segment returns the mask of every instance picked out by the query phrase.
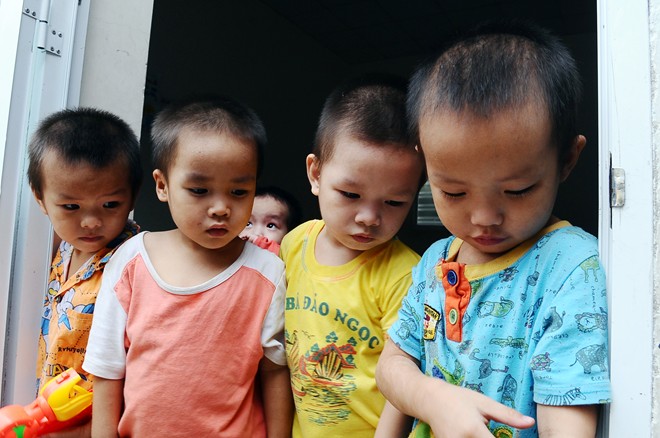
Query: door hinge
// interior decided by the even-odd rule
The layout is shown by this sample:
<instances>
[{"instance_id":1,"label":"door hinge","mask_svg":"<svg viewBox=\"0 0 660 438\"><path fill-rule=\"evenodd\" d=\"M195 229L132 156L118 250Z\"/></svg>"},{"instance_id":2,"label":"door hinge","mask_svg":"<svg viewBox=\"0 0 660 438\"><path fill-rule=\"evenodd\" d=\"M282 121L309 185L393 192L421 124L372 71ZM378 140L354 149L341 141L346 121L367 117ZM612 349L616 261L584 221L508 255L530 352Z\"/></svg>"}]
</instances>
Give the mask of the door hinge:
<instances>
[{"instance_id":1,"label":"door hinge","mask_svg":"<svg viewBox=\"0 0 660 438\"><path fill-rule=\"evenodd\" d=\"M36 20L35 44L37 48L45 50L49 53L57 56L61 56L63 45L63 34L54 23L49 23L49 10L50 2L47 0L24 0L22 13L26 16Z\"/></svg>"},{"instance_id":2,"label":"door hinge","mask_svg":"<svg viewBox=\"0 0 660 438\"><path fill-rule=\"evenodd\" d=\"M610 206L613 208L617 207L618 208L623 207L625 203L625 172L623 168L610 168Z\"/></svg>"}]
</instances>

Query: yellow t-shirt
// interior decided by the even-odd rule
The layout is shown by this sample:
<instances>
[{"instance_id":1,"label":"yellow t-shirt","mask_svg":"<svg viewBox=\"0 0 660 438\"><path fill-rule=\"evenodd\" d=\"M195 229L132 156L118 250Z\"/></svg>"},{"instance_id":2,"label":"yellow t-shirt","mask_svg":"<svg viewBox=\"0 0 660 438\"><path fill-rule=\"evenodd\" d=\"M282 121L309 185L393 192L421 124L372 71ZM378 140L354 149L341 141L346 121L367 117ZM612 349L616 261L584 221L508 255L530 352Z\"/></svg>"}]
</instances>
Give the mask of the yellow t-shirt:
<instances>
[{"instance_id":1,"label":"yellow t-shirt","mask_svg":"<svg viewBox=\"0 0 660 438\"><path fill-rule=\"evenodd\" d=\"M402 300L411 285L411 271L421 258L414 251L396 239L363 253L345 265L337 266L325 266L318 264L314 256L316 238L324 226L324 221L314 220L301 225L286 235L281 248L281 255L286 265L287 291L285 314L286 345L296 408L292 437L322 437L333 436L372 437L386 399L378 391L375 380L375 368L386 338L386 332L395 320Z\"/></svg>"}]
</instances>

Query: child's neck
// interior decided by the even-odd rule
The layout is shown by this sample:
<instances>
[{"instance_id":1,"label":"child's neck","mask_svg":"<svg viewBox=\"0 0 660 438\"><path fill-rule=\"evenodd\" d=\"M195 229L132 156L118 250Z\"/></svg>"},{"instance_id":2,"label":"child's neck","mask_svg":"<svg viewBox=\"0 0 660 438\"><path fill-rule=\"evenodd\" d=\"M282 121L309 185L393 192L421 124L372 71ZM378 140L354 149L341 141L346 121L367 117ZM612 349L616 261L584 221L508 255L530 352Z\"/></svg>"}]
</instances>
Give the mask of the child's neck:
<instances>
[{"instance_id":1,"label":"child's neck","mask_svg":"<svg viewBox=\"0 0 660 438\"><path fill-rule=\"evenodd\" d=\"M479 251L467 243L463 242L460 247L460 248L456 257L456 261L463 264L467 265L471 265L482 264L489 262L501 256L503 253L498 253L492 254Z\"/></svg>"},{"instance_id":2,"label":"child's neck","mask_svg":"<svg viewBox=\"0 0 660 438\"><path fill-rule=\"evenodd\" d=\"M348 248L327 234L325 227L319 234L316 240L314 251L315 258L318 264L329 266L340 266L348 263L359 256L364 251L355 250Z\"/></svg>"},{"instance_id":3,"label":"child's neck","mask_svg":"<svg viewBox=\"0 0 660 438\"><path fill-rule=\"evenodd\" d=\"M225 246L217 249L209 249L203 248L183 236L178 229L168 231L148 233L144 239L145 248L156 271L163 281L173 286L180 287L192 287L202 284L221 273L235 262L242 253L245 242L237 237ZM172 254L177 254L173 258Z\"/></svg>"},{"instance_id":4,"label":"child's neck","mask_svg":"<svg viewBox=\"0 0 660 438\"><path fill-rule=\"evenodd\" d=\"M66 280L75 275L80 269L93 255L93 253L82 252L74 248L71 255L67 271Z\"/></svg>"}]
</instances>

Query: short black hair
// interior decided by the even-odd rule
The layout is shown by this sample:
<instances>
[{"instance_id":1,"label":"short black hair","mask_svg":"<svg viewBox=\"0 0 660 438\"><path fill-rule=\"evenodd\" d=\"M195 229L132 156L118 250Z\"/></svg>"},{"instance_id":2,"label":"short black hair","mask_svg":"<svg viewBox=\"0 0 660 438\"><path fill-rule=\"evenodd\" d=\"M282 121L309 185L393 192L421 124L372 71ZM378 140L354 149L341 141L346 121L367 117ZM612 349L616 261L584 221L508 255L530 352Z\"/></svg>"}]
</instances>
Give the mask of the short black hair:
<instances>
[{"instance_id":1,"label":"short black hair","mask_svg":"<svg viewBox=\"0 0 660 438\"><path fill-rule=\"evenodd\" d=\"M263 123L252 109L233 99L225 96L213 96L200 98L192 98L171 104L158 113L152 124L151 134L152 144L152 156L154 168L159 169L166 174L175 157L177 143L182 129L187 128L202 131L215 131L220 134L227 134L254 144L257 154L257 177L262 173L264 148L266 144L266 133Z\"/></svg>"},{"instance_id":2,"label":"short black hair","mask_svg":"<svg viewBox=\"0 0 660 438\"><path fill-rule=\"evenodd\" d=\"M80 107L80 108L61 110L50 115L42 121L32 137L28 147L28 181L37 198L42 199L43 182L42 167L45 154L49 151L54 151L68 164L84 163L100 169L119 161L125 164L128 171L133 200L136 199L143 177L138 139L127 123L114 114L100 109Z\"/></svg>"},{"instance_id":3,"label":"short black hair","mask_svg":"<svg viewBox=\"0 0 660 438\"><path fill-rule=\"evenodd\" d=\"M288 213L286 222L287 230L290 231L302 222L302 209L297 199L289 192L279 187L270 185L272 186L263 186L257 187L255 194L255 198L260 197L270 197L282 203L287 207Z\"/></svg>"},{"instance_id":4,"label":"short black hair","mask_svg":"<svg viewBox=\"0 0 660 438\"><path fill-rule=\"evenodd\" d=\"M417 69L411 78L407 105L412 135L419 137L419 122L439 110L466 111L485 118L497 111L520 107L531 102L537 101L546 107L550 118L553 140L558 146L561 161L577 135L577 113L582 89L580 76L574 59L563 43L548 31L528 22L520 21L503 21L483 24L445 46L439 55Z\"/></svg>"},{"instance_id":5,"label":"short black hair","mask_svg":"<svg viewBox=\"0 0 660 438\"><path fill-rule=\"evenodd\" d=\"M406 81L398 76L372 73L352 79L342 84L332 91L323 106L316 133L313 152L321 165L332 156L336 139L340 134L346 134L359 140L374 145L385 145L403 148L414 148L415 143L409 134L406 116Z\"/></svg>"}]
</instances>

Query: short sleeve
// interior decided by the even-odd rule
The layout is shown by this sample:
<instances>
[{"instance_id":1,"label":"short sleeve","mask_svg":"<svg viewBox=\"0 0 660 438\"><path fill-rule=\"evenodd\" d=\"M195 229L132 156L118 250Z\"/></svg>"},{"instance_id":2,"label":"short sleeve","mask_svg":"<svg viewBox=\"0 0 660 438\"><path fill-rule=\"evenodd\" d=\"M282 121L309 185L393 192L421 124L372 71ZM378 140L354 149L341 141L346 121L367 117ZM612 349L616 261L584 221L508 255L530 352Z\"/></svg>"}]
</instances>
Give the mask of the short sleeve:
<instances>
[{"instance_id":1,"label":"short sleeve","mask_svg":"<svg viewBox=\"0 0 660 438\"><path fill-rule=\"evenodd\" d=\"M120 303L115 293L115 288L128 287L123 276L124 261L115 254L106 265L100 289L95 306L94 314L85 357L83 365L83 369L93 375L108 379L124 379L126 363L125 334L127 315Z\"/></svg>"},{"instance_id":2,"label":"short sleeve","mask_svg":"<svg viewBox=\"0 0 660 438\"><path fill-rule=\"evenodd\" d=\"M603 267L595 254L586 259L570 274L559 290L546 292L538 327L540 338L530 363L534 381L534 401L540 404L561 406L605 403L609 402L610 394L608 352L608 321L606 283Z\"/></svg>"},{"instance_id":3,"label":"short sleeve","mask_svg":"<svg viewBox=\"0 0 660 438\"><path fill-rule=\"evenodd\" d=\"M423 328L424 302L424 295L418 291L425 289L425 271L424 267L425 257L412 271L412 283L406 295L403 299L395 322L388 331L389 337L406 353L415 359L422 361L421 335Z\"/></svg>"},{"instance_id":4,"label":"short sleeve","mask_svg":"<svg viewBox=\"0 0 660 438\"><path fill-rule=\"evenodd\" d=\"M412 277L411 273L408 273L395 282L389 290L384 294L381 307L382 313L381 323L383 330L389 329L397 318L398 312L401 307L402 301L406 295L412 283Z\"/></svg>"},{"instance_id":5,"label":"short sleeve","mask_svg":"<svg viewBox=\"0 0 660 438\"><path fill-rule=\"evenodd\" d=\"M261 337L262 346L264 350L264 355L275 364L282 365L286 365L286 357L284 339L284 310L286 291L286 282L284 270L278 281L268 310L264 320Z\"/></svg>"}]
</instances>

